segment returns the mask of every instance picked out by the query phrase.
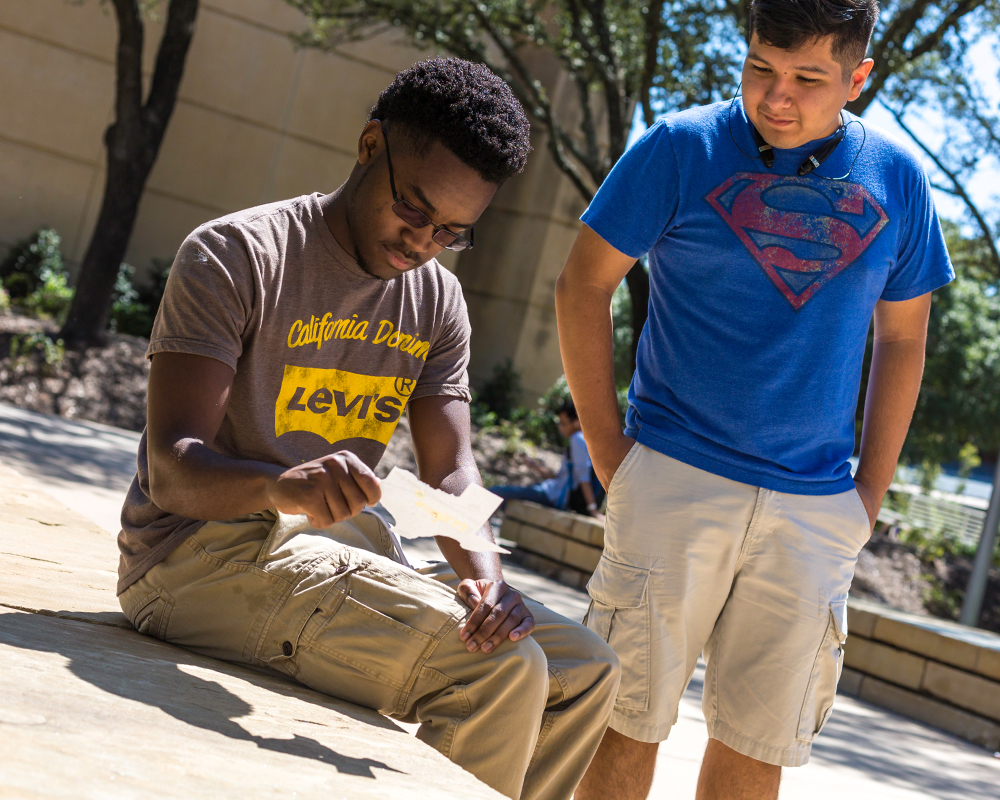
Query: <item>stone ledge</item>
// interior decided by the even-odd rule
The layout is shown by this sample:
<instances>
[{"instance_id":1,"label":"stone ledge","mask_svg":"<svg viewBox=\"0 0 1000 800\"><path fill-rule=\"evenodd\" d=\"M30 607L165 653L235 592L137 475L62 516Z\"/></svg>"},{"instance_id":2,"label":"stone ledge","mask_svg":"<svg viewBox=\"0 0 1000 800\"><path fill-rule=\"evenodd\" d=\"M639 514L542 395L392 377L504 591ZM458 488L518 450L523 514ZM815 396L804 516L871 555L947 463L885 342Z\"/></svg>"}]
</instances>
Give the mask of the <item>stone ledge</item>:
<instances>
[{"instance_id":1,"label":"stone ledge","mask_svg":"<svg viewBox=\"0 0 1000 800\"><path fill-rule=\"evenodd\" d=\"M927 696L898 686L878 678L845 667L837 691L855 697L949 732L993 751L1000 750L1000 727L998 723Z\"/></svg>"}]
</instances>

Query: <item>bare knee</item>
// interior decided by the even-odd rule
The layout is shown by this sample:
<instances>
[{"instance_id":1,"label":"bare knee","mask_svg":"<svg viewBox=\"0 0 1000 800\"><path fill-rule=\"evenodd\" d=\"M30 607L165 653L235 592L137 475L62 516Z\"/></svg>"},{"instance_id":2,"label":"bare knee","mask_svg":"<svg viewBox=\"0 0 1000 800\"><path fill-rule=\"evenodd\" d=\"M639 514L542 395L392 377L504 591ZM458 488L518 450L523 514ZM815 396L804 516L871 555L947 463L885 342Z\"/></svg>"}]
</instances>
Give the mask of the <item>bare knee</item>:
<instances>
[{"instance_id":1,"label":"bare knee","mask_svg":"<svg viewBox=\"0 0 1000 800\"><path fill-rule=\"evenodd\" d=\"M710 739L706 750L698 783L696 800L777 800L782 767L762 762L742 754L715 739Z\"/></svg>"}]
</instances>

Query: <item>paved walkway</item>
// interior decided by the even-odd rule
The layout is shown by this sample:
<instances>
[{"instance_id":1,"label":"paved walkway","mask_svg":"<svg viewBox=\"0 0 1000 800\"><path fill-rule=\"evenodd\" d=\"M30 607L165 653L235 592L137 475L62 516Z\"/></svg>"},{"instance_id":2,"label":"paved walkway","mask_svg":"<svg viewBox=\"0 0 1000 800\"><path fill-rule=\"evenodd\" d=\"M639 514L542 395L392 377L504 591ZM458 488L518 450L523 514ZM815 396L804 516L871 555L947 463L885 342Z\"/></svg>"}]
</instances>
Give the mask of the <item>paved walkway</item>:
<instances>
[{"instance_id":1,"label":"paved walkway","mask_svg":"<svg viewBox=\"0 0 1000 800\"><path fill-rule=\"evenodd\" d=\"M806 767L785 771L781 800L845 800L916 800L921 797L948 800L1000 799L1000 758L957 738L851 698L839 698L833 715L814 747L812 761ZM116 531L121 500L133 474L137 435L90 423L77 423L23 411L0 403L0 461L35 479L45 490L109 531ZM692 798L699 764L707 740L700 706L703 671L699 669L682 703L679 721L670 739L661 748L652 798ZM512 565L506 568L511 581L540 601L572 618L580 619L587 606L587 596ZM405 543L417 558L437 556L432 540Z\"/></svg>"}]
</instances>

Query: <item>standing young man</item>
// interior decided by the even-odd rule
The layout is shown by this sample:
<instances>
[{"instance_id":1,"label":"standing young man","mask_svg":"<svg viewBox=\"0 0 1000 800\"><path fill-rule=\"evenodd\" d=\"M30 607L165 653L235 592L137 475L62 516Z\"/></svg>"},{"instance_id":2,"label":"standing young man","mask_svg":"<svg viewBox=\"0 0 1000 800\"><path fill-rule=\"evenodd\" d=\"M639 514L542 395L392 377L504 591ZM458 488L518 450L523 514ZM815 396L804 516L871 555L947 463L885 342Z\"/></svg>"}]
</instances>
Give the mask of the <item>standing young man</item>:
<instances>
[{"instance_id":1,"label":"standing young man","mask_svg":"<svg viewBox=\"0 0 1000 800\"><path fill-rule=\"evenodd\" d=\"M589 587L593 602L586 623L613 646L622 661L622 680L610 728L576 797L645 798L651 784L658 742L667 737L700 652L707 656L704 707L710 737L698 785L698 798L775 798L782 766L803 765L832 705L846 636L846 600L858 552L868 539L909 425L921 378L930 293L953 277L926 177L910 153L842 109L860 94L873 64L865 55L878 12L876 0L756 0L751 5L749 50L743 69L742 100L684 111L657 122L619 161L583 217L584 226L557 285L556 299L563 360L597 472L609 489L605 552ZM637 257L649 253L650 315L641 336L625 432L619 426L612 375L611 295ZM867 332L873 315L875 340L857 473L852 480L848 459L854 449L854 417Z\"/></svg>"},{"instance_id":2,"label":"standing young man","mask_svg":"<svg viewBox=\"0 0 1000 800\"><path fill-rule=\"evenodd\" d=\"M529 151L527 118L505 83L484 67L456 59L434 59L404 70L380 96L358 141L358 161L346 183L328 196L312 195L243 211L203 225L185 240L174 263L150 343L148 425L140 443L138 472L123 508L119 591L122 608L139 631L221 658L275 669L321 691L421 725L417 736L510 798L569 798L602 738L618 684L618 661L600 637L528 600L505 583L497 555L467 552L447 537L437 542L454 572L410 569L382 518L364 510L381 497L374 469L405 407L422 480L455 494L480 479L470 448L468 391L469 323L460 285L434 258L442 249L472 246L473 226L505 179L522 169ZM492 541L488 525L479 534Z\"/></svg>"}]
</instances>

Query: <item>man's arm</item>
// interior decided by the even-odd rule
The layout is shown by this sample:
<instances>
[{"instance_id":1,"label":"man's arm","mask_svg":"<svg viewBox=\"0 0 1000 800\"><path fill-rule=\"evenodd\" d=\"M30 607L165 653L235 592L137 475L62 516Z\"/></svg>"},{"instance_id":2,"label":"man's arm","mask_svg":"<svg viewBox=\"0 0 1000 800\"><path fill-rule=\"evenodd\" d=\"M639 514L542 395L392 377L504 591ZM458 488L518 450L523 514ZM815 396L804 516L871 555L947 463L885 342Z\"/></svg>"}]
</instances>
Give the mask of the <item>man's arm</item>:
<instances>
[{"instance_id":1,"label":"man's arm","mask_svg":"<svg viewBox=\"0 0 1000 800\"><path fill-rule=\"evenodd\" d=\"M516 640L530 633L534 626L534 621L519 594L505 583L498 554L473 552L462 549L456 541L447 537L437 537L436 541L442 553L462 581L458 590L460 598L475 610L459 634L471 652L480 647L488 653L507 637ZM458 495L473 483L483 485L471 448L469 405L454 397L432 396L413 400L406 407L420 478L433 487ZM492 543L492 533L488 521L478 535Z\"/></svg>"},{"instance_id":2,"label":"man's arm","mask_svg":"<svg viewBox=\"0 0 1000 800\"><path fill-rule=\"evenodd\" d=\"M212 450L212 445L226 412L235 372L226 364L211 358L188 354L158 353L152 357L147 404L147 450L151 499L161 509L193 519L223 520L271 508L287 513L305 513L314 527L322 528L350 517L381 497L377 477L355 454L344 451L287 470L282 466L256 461L229 458Z\"/></svg>"},{"instance_id":3,"label":"man's arm","mask_svg":"<svg viewBox=\"0 0 1000 800\"><path fill-rule=\"evenodd\" d=\"M854 482L866 508L873 529L884 496L891 483L917 399L923 370L931 293L910 300L897 302L878 301L874 315L874 345L864 412L859 463Z\"/></svg>"},{"instance_id":4,"label":"man's arm","mask_svg":"<svg viewBox=\"0 0 1000 800\"><path fill-rule=\"evenodd\" d=\"M567 380L586 439L596 474L603 485L608 487L615 472L635 441L622 433L614 382L613 345L611 302L614 292L636 260L616 249L585 225L578 235L564 268L557 281L555 298L561 355Z\"/></svg>"}]
</instances>

